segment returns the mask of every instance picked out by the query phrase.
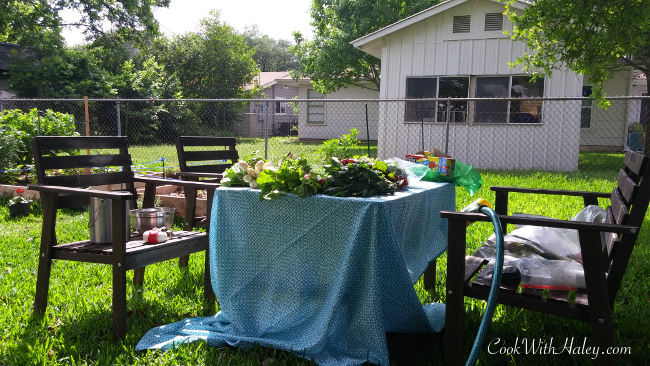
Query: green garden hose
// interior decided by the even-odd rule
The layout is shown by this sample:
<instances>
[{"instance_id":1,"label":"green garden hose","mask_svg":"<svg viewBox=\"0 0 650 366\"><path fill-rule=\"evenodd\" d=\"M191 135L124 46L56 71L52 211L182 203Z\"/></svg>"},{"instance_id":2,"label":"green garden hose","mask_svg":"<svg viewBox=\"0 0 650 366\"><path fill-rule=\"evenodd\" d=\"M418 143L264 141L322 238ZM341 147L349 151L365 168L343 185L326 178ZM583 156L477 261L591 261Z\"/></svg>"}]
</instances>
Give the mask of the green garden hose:
<instances>
[{"instance_id":1,"label":"green garden hose","mask_svg":"<svg viewBox=\"0 0 650 366\"><path fill-rule=\"evenodd\" d=\"M496 256L491 286L486 307L479 329L478 334L473 346L469 357L465 366L470 366L475 365L489 329L493 314L497 304L496 302L501 279L504 256L504 236L500 221L495 212L488 206L478 204L470 209L464 209L463 211L483 212L490 218L494 226L494 231L496 238Z\"/></svg>"}]
</instances>

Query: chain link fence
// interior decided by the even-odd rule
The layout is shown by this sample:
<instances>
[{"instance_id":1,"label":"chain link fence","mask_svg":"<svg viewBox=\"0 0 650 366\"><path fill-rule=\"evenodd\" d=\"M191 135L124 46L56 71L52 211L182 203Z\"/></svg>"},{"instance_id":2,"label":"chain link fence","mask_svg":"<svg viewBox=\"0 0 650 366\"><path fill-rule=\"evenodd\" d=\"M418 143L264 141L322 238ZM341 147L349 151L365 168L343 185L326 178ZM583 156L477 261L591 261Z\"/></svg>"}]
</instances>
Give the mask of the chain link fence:
<instances>
[{"instance_id":1,"label":"chain link fence","mask_svg":"<svg viewBox=\"0 0 650 366\"><path fill-rule=\"evenodd\" d=\"M609 109L601 109L589 98L437 99L358 99L336 100L328 99L180 100L60 99L0 99L0 110L20 109L26 111L36 108L41 113L48 109L73 115L79 135L102 136L128 136L134 164L141 169L173 170L177 164L175 138L179 136L237 136L239 156L257 151L268 159L275 160L291 151L294 155L303 154L318 161L318 150L325 140L338 138L354 129L360 142L356 153L382 158L396 157L436 148L479 169L575 171L586 165L612 170L622 164L622 153L628 149L643 151L645 121L649 118L648 97L611 97Z\"/></svg>"}]
</instances>

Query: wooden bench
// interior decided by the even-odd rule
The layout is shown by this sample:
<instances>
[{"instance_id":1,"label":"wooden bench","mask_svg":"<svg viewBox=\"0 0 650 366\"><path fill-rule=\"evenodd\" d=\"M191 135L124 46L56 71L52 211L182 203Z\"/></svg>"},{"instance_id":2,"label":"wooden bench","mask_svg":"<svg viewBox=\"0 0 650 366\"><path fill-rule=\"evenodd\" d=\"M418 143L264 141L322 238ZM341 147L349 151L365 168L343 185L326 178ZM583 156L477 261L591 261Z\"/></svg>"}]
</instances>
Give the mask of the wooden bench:
<instances>
[{"instance_id":1,"label":"wooden bench","mask_svg":"<svg viewBox=\"0 0 650 366\"><path fill-rule=\"evenodd\" d=\"M508 224L543 226L578 230L586 284L586 290L575 291L575 301L568 301L569 291L548 291L546 297L541 289L519 289L520 279L503 279L499 288L498 303L591 323L595 344L602 350L615 346L614 329L611 314L614 302L644 219L650 199L650 176L647 157L628 150L625 156L625 168L620 171L617 181L618 185L611 193L604 193L506 187L490 187L496 192L495 209L505 230ZM463 359L462 350L462 335L464 306L463 297L469 297L486 300L491 286L491 266L478 252L466 258L466 221L489 221L486 215L477 213L465 213L442 211L440 216L449 219L447 270L447 288L445 344L445 364L450 365L459 365ZM521 193L578 196L583 197L584 205L598 204L597 198L610 198L611 206L607 208L607 222L602 224L549 219L518 217L508 216L508 197L511 192ZM616 355L600 354L597 359L600 365L612 365L617 363ZM601 247L601 232L607 233L606 248Z\"/></svg>"},{"instance_id":2,"label":"wooden bench","mask_svg":"<svg viewBox=\"0 0 650 366\"><path fill-rule=\"evenodd\" d=\"M124 337L126 332L126 271L134 270L134 284L143 284L145 266L197 252L206 251L206 261L204 278L204 295L206 300L214 302L214 294L211 288L210 274L208 268L208 234L188 231L174 232L172 239L160 244L144 244L141 235L129 235L127 224L129 215L128 208L135 208L137 195L134 186L135 182L145 182L144 208L154 207L155 185L168 184L169 180L135 176L131 169L131 158L128 152L127 137L35 137L32 142L38 184L29 185L29 189L40 191L43 221L34 309L34 313L44 313L47 306L50 275L52 260L67 260L112 265L113 331L115 338ZM56 217L58 209L87 206L91 197L103 198L111 202L113 224L111 230L113 241L108 244L94 244L87 240L68 244L58 244L56 236ZM92 155L48 156L51 150L87 151L85 149L105 149L118 150L109 154ZM179 182L173 183L194 189L209 189L215 185L196 182ZM123 191L106 191L82 188L99 185L122 185ZM99 167L119 167L121 171L93 174L88 174L90 169ZM49 170L74 169L70 175L48 175Z\"/></svg>"}]
</instances>

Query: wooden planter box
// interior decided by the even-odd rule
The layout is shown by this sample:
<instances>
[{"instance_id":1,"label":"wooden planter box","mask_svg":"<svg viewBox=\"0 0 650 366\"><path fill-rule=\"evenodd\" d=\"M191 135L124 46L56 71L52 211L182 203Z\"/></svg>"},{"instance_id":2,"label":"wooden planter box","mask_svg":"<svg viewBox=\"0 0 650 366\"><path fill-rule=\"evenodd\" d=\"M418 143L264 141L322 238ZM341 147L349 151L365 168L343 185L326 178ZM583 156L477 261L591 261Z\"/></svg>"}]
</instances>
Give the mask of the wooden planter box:
<instances>
[{"instance_id":1,"label":"wooden planter box","mask_svg":"<svg viewBox=\"0 0 650 366\"><path fill-rule=\"evenodd\" d=\"M181 215L179 216L185 217L186 211L186 202L185 197L180 197L165 195L157 195L160 199L160 203L162 207L171 207L176 209L176 215ZM195 213L195 217L203 216L207 216L207 199L197 199L196 204Z\"/></svg>"},{"instance_id":2,"label":"wooden planter box","mask_svg":"<svg viewBox=\"0 0 650 366\"><path fill-rule=\"evenodd\" d=\"M16 189L20 188L25 190L25 192L19 195L28 200L33 199L39 199L40 197L39 192L32 190L28 190L26 186L2 185L0 185L0 196L5 195L9 196L10 198L18 195Z\"/></svg>"}]
</instances>

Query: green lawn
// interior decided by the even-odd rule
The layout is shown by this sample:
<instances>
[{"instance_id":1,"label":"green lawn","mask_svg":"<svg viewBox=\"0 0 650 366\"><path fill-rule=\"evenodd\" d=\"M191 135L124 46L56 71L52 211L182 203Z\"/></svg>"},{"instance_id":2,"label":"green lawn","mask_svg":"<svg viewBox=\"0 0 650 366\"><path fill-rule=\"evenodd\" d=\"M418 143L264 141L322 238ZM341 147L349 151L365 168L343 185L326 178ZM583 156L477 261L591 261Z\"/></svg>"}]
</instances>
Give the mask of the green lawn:
<instances>
[{"instance_id":1,"label":"green lawn","mask_svg":"<svg viewBox=\"0 0 650 366\"><path fill-rule=\"evenodd\" d=\"M137 169L145 170L150 169L160 171L163 167L163 163L158 161L161 157L165 159L164 166L167 172L179 171L176 167L178 164L176 148L174 145L150 145L148 146L132 146L128 149L132 156L132 160ZM311 161L317 161L317 151L322 144L319 142L299 142L298 138L282 137L270 137L267 149L267 157L269 160L276 161L290 151L296 156L303 154ZM237 150L240 157L253 152L258 151L260 156L264 156L265 148L265 143L263 138L240 138L237 143ZM355 153L361 155L367 155L367 146L362 142L359 148L355 150ZM377 146L376 142L371 142L370 151L370 157L377 157Z\"/></svg>"},{"instance_id":2,"label":"green lawn","mask_svg":"<svg viewBox=\"0 0 650 366\"><path fill-rule=\"evenodd\" d=\"M204 315L202 296L203 254L192 255L189 268L179 269L175 260L148 266L144 286L136 289L129 281L127 306L134 312L127 322L128 330L126 340L113 344L111 333L111 271L109 266L55 260L53 265L48 309L45 316L33 316L31 312L34 297L41 222L40 209L36 203L29 217L14 219L8 217L7 200L2 198L0 206L0 328L4 330L0 342L0 365L73 364L193 365L197 364L224 365L260 365L265 358L271 357L280 362L274 364L300 365L310 363L291 354L261 347L246 351L231 348L214 349L201 342L185 345L168 352L135 352L134 348L139 339L153 326ZM616 301L614 316L617 346L631 347L631 354L619 357L622 365L644 365L650 357L650 285L647 279L650 273L648 217ZM581 190L610 191L615 185L616 169L611 164L602 169L598 161L610 158L614 164L622 163L622 155L581 154L580 171L567 173L518 171L482 171L484 186L477 195L494 203L494 194L487 188L492 185ZM487 341L497 338L512 346L517 338L542 339L547 342L553 337L555 345L572 336L581 345L584 337L589 345L592 341L590 325L504 306L498 306ZM524 212L568 219L580 210L581 199L537 196L533 199L521 194L511 194L510 212ZM590 363L590 357L578 355L543 355L535 354L489 355L483 351L479 364L488 365L581 365ZM88 239L88 212L65 210L58 216L57 231L59 243ZM479 324L485 302L466 299L464 353L468 355ZM436 291L426 292L420 280L414 287L423 303L446 300L444 291L446 260L444 255L438 260L438 281ZM410 355L415 358L405 364L439 364L443 343L436 341ZM470 255L491 232L490 224L476 224L468 228ZM461 208L474 200L463 189L457 189L457 209ZM147 150L133 147L134 156L144 156ZM296 152L309 150L311 146L296 145ZM251 141L251 147L259 147L260 141ZM427 355L431 357L427 362L417 361Z\"/></svg>"}]
</instances>

